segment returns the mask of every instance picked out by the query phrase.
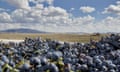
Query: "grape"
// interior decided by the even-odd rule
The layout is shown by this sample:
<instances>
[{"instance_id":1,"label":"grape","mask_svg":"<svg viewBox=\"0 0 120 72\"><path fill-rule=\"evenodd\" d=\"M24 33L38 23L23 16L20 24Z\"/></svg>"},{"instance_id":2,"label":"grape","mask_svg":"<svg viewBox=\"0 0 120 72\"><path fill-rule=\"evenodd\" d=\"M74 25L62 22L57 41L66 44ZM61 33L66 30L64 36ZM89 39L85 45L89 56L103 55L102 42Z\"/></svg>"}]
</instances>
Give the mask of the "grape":
<instances>
[{"instance_id":1,"label":"grape","mask_svg":"<svg viewBox=\"0 0 120 72\"><path fill-rule=\"evenodd\" d=\"M102 37L101 40L100 40L96 42L92 40L88 43L73 43L65 42L63 43L55 40L51 40L47 39L48 40L42 40L39 38L31 39L33 38L27 38L23 41L25 42L15 43L0 43L0 72L7 64L6 71L9 72L10 72L11 69L12 71L17 70L21 72L43 72L47 71L54 72L62 72L60 71L67 72L71 72L69 71L78 72L119 72L120 70L120 36L116 35L112 35L107 37Z\"/></svg>"}]
</instances>

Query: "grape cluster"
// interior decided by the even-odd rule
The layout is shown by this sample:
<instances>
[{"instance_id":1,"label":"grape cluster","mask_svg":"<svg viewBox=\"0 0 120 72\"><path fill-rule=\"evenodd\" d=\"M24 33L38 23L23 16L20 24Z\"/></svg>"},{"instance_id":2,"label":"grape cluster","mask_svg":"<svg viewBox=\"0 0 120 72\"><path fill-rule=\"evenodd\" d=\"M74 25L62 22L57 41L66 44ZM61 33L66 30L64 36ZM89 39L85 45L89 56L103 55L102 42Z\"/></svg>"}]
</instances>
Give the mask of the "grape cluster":
<instances>
[{"instance_id":1,"label":"grape cluster","mask_svg":"<svg viewBox=\"0 0 120 72\"><path fill-rule=\"evenodd\" d=\"M0 72L120 72L120 36L115 34L111 34L110 36L102 37L101 40L98 41L90 40L90 42L86 43L70 43L66 42L62 43L56 40L53 40L49 39L43 40L40 38L30 39L32 38L25 38L25 40L23 42L17 43L12 42L6 43L1 42L0 45Z\"/></svg>"}]
</instances>

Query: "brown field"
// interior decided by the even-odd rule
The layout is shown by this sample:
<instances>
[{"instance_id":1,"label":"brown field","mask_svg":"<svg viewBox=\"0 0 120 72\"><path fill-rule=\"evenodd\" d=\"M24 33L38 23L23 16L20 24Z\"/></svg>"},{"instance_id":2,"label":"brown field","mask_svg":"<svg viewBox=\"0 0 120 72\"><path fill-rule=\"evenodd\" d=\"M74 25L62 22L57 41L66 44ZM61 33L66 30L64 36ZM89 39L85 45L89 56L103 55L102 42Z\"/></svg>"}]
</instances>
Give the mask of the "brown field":
<instances>
[{"instance_id":1,"label":"brown field","mask_svg":"<svg viewBox=\"0 0 120 72\"><path fill-rule=\"evenodd\" d=\"M50 38L50 39L63 41L70 42L89 42L90 38L95 40L99 40L102 36L106 36L106 34L95 35L89 34L80 35L76 34L31 34L17 33L0 33L0 39L19 39L20 40L25 38L26 37L34 38L39 37L41 37L43 39Z\"/></svg>"}]
</instances>

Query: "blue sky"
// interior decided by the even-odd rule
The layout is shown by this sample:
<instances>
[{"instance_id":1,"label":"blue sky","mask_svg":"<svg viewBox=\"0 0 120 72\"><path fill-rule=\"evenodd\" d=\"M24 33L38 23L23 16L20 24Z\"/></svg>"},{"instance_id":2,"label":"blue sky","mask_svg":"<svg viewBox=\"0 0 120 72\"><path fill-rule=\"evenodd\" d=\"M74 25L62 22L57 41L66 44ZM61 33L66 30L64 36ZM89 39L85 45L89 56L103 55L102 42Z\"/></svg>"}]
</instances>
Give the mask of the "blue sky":
<instances>
[{"instance_id":1,"label":"blue sky","mask_svg":"<svg viewBox=\"0 0 120 72\"><path fill-rule=\"evenodd\" d=\"M10 24L10 28L20 28L24 26L26 28L30 28L35 29L37 28L32 26L40 26L42 30L49 31L56 31L56 29L60 28L58 31L58 32L69 31L67 30L73 31L77 31L90 32L88 31L95 32L96 30L99 32L106 32L111 31L115 32L114 28L115 29L118 29L120 16L120 1L118 0L10 0L0 0L0 17L4 18L0 20L0 22L3 30L4 29L9 29L9 28L4 26L7 24L5 23ZM33 14L36 16L31 16L31 14ZM107 28L106 23L109 24ZM48 30L45 30L46 26ZM51 17L52 19L52 20L50 19ZM38 20L41 19L41 21ZM13 26L17 25L16 26L16 27ZM104 29L101 28L105 27L104 28ZM115 25L112 24L117 24ZM94 29L91 28L96 28ZM71 19L72 17L72 21ZM28 13L25 13L26 12ZM60 27L61 25L61 28ZM97 30L98 29L100 30Z\"/></svg>"},{"instance_id":2,"label":"blue sky","mask_svg":"<svg viewBox=\"0 0 120 72\"><path fill-rule=\"evenodd\" d=\"M71 8L75 8L74 12L73 10L72 12L74 16L83 16L87 14L82 13L79 8L82 6L90 6L96 8L96 11L92 13L89 14L93 16L94 16L99 19L103 18L103 17L107 15L98 14L100 13L100 12L104 10L104 8L108 7L110 4L115 4L116 2L116 0L55 0L54 4L55 6L59 6L67 10L68 12Z\"/></svg>"},{"instance_id":3,"label":"blue sky","mask_svg":"<svg viewBox=\"0 0 120 72\"><path fill-rule=\"evenodd\" d=\"M97 19L101 19L107 16L108 15L103 15L99 12L102 12L104 9L105 8L111 4L115 4L116 2L116 0L54 0L54 6L63 8L67 10L67 11L71 13L76 17L88 15L87 14L86 12L85 14L80 11L80 7L83 6L90 6L95 8L96 10L96 11L92 13L88 13L91 15L97 18ZM9 3L2 1L0 1L0 6L1 8L10 9L10 11L14 10L15 8L15 7L10 5ZM76 9L72 11L69 10L72 8ZM30 3L31 6L35 4L31 3Z\"/></svg>"}]
</instances>

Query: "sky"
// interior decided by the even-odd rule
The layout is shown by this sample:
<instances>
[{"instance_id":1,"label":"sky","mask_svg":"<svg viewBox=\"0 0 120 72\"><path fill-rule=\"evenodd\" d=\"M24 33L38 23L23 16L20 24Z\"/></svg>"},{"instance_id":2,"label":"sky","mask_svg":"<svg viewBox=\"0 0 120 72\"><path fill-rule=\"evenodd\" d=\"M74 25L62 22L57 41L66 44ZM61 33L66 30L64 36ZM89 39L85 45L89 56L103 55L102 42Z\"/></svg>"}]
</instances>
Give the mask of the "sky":
<instances>
[{"instance_id":1,"label":"sky","mask_svg":"<svg viewBox=\"0 0 120 72\"><path fill-rule=\"evenodd\" d=\"M89 33L98 32L120 32L120 0L0 0L0 30L12 29L23 28L28 28L42 31L51 32L85 32Z\"/></svg>"}]
</instances>

